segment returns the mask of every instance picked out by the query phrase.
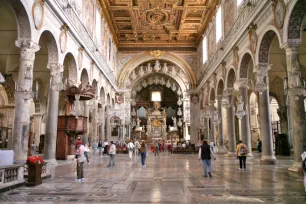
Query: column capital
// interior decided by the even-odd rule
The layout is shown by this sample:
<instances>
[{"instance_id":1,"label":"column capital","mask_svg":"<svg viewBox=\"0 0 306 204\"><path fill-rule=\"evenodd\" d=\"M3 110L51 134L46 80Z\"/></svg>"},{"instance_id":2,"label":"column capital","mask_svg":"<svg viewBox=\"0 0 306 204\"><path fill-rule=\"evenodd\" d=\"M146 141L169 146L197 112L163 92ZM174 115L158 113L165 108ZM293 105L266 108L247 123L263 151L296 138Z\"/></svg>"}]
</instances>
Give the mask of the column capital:
<instances>
[{"instance_id":1,"label":"column capital","mask_svg":"<svg viewBox=\"0 0 306 204\"><path fill-rule=\"evenodd\" d=\"M261 93L266 90L267 90L268 86L268 71L271 69L272 65L273 64L261 63L259 64L254 66L253 71L255 74L256 81L255 90Z\"/></svg>"},{"instance_id":2,"label":"column capital","mask_svg":"<svg viewBox=\"0 0 306 204\"><path fill-rule=\"evenodd\" d=\"M20 53L22 61L23 60L29 60L34 61L35 59L35 53L40 50L40 46L32 41L28 40L17 40L16 42L15 40L15 45L20 48Z\"/></svg>"},{"instance_id":3,"label":"column capital","mask_svg":"<svg viewBox=\"0 0 306 204\"><path fill-rule=\"evenodd\" d=\"M246 78L241 78L238 80L236 80L235 84L239 90L240 87L241 88L248 88L248 79Z\"/></svg>"},{"instance_id":4,"label":"column capital","mask_svg":"<svg viewBox=\"0 0 306 204\"><path fill-rule=\"evenodd\" d=\"M218 101L218 103L222 103L223 95L217 95Z\"/></svg>"},{"instance_id":5,"label":"column capital","mask_svg":"<svg viewBox=\"0 0 306 204\"><path fill-rule=\"evenodd\" d=\"M283 45L282 48L283 49L287 50L286 51L286 52L291 50L296 51L298 52L299 46L300 48L301 43L287 43Z\"/></svg>"},{"instance_id":6,"label":"column capital","mask_svg":"<svg viewBox=\"0 0 306 204\"><path fill-rule=\"evenodd\" d=\"M56 91L60 91L64 89L64 86L62 74L64 70L64 66L58 63L49 63L47 66L48 69L50 69L51 79L50 79L51 81L50 86L51 90Z\"/></svg>"},{"instance_id":7,"label":"column capital","mask_svg":"<svg viewBox=\"0 0 306 204\"><path fill-rule=\"evenodd\" d=\"M60 74L64 71L64 66L58 63L49 63L47 66L48 69L50 69L50 72L51 76L56 76Z\"/></svg>"}]
</instances>

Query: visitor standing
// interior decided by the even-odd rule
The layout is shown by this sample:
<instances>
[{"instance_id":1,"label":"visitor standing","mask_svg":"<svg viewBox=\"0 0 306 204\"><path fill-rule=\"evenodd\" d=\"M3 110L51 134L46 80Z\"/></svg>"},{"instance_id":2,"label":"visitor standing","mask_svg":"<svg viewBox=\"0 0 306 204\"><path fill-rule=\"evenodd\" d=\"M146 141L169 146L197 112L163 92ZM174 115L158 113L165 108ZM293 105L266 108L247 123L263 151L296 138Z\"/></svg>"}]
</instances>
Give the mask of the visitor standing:
<instances>
[{"instance_id":1,"label":"visitor standing","mask_svg":"<svg viewBox=\"0 0 306 204\"><path fill-rule=\"evenodd\" d=\"M109 154L110 159L109 161L109 165L108 163L107 167L114 166L115 164L115 163L116 147L114 143L112 142L114 141L109 142L111 143L108 154Z\"/></svg>"},{"instance_id":2,"label":"visitor standing","mask_svg":"<svg viewBox=\"0 0 306 204\"><path fill-rule=\"evenodd\" d=\"M79 182L84 181L84 174L83 165L86 160L86 158L84 154L85 148L83 144L79 144L77 147L76 153L74 154L76 154L77 168L77 177L76 181Z\"/></svg>"},{"instance_id":3,"label":"visitor standing","mask_svg":"<svg viewBox=\"0 0 306 204\"><path fill-rule=\"evenodd\" d=\"M154 152L155 156L158 156L159 154L159 145L157 141L156 141L154 145Z\"/></svg>"},{"instance_id":4,"label":"visitor standing","mask_svg":"<svg viewBox=\"0 0 306 204\"><path fill-rule=\"evenodd\" d=\"M134 150L134 145L132 141L130 141L127 146L128 148L129 154L129 158L132 159L132 157Z\"/></svg>"},{"instance_id":5,"label":"visitor standing","mask_svg":"<svg viewBox=\"0 0 306 204\"><path fill-rule=\"evenodd\" d=\"M99 155L100 157L102 154L103 145L102 141L99 141L97 147L98 147Z\"/></svg>"},{"instance_id":6,"label":"visitor standing","mask_svg":"<svg viewBox=\"0 0 306 204\"><path fill-rule=\"evenodd\" d=\"M93 146L93 155L95 155L98 147L98 142L96 141L94 141L93 144L92 148Z\"/></svg>"},{"instance_id":7,"label":"visitor standing","mask_svg":"<svg viewBox=\"0 0 306 204\"><path fill-rule=\"evenodd\" d=\"M104 150L103 155L108 154L108 145L109 147L108 142L106 139L103 144Z\"/></svg>"},{"instance_id":8,"label":"visitor standing","mask_svg":"<svg viewBox=\"0 0 306 204\"><path fill-rule=\"evenodd\" d=\"M258 139L257 142L257 148L256 148L258 153L262 152L262 143L260 139Z\"/></svg>"},{"instance_id":9,"label":"visitor standing","mask_svg":"<svg viewBox=\"0 0 306 204\"><path fill-rule=\"evenodd\" d=\"M89 145L87 142L85 145L84 151L84 155L86 158L88 165L90 163L89 160L89 151L90 153Z\"/></svg>"},{"instance_id":10,"label":"visitor standing","mask_svg":"<svg viewBox=\"0 0 306 204\"><path fill-rule=\"evenodd\" d=\"M135 145L135 155L138 156L140 151L139 151L141 147L139 142L140 141L136 140Z\"/></svg>"},{"instance_id":11,"label":"visitor standing","mask_svg":"<svg viewBox=\"0 0 306 204\"><path fill-rule=\"evenodd\" d=\"M203 145L200 147L198 156L199 160L203 160L202 161L204 172L204 177L207 177L207 171L208 169L208 174L211 178L212 177L211 158L212 156L215 160L216 159L214 153L211 148L207 141L205 140L204 139Z\"/></svg>"},{"instance_id":12,"label":"visitor standing","mask_svg":"<svg viewBox=\"0 0 306 204\"><path fill-rule=\"evenodd\" d=\"M242 166L243 166L245 171L246 171L246 161L248 150L247 146L240 140L238 145L237 146L236 151L237 149L237 158L239 158L239 162L240 166L239 170L242 170Z\"/></svg>"},{"instance_id":13,"label":"visitor standing","mask_svg":"<svg viewBox=\"0 0 306 204\"><path fill-rule=\"evenodd\" d=\"M142 167L146 167L145 161L146 159L147 146L144 141L143 141L140 148L141 159Z\"/></svg>"}]
</instances>

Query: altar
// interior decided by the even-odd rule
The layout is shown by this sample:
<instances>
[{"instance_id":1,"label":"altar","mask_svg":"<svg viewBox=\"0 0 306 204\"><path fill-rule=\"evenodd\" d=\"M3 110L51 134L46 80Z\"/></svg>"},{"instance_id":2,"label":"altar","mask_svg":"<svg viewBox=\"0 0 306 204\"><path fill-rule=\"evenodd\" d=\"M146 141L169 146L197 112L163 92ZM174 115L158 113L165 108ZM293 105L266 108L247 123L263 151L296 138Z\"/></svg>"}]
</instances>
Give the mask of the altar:
<instances>
[{"instance_id":1,"label":"altar","mask_svg":"<svg viewBox=\"0 0 306 204\"><path fill-rule=\"evenodd\" d=\"M152 141L152 138L155 138L166 139L167 132L166 131L167 126L166 123L166 112L164 108L160 108L160 103L155 101L153 105L154 109L149 109L146 116L147 116L147 131L146 133L147 137L147 141Z\"/></svg>"}]
</instances>

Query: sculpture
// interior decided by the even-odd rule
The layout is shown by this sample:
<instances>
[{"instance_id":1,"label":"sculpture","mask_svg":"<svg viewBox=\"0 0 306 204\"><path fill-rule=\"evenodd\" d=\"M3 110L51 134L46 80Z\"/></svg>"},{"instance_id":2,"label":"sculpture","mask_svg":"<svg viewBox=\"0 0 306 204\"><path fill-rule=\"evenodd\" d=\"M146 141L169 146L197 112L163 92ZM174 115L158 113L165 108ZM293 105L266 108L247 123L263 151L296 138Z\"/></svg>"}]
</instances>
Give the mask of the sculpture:
<instances>
[{"instance_id":1,"label":"sculpture","mask_svg":"<svg viewBox=\"0 0 306 204\"><path fill-rule=\"evenodd\" d=\"M164 63L164 65L162 69L163 72L165 73L169 72L168 71L167 63Z\"/></svg>"},{"instance_id":2,"label":"sculpture","mask_svg":"<svg viewBox=\"0 0 306 204\"><path fill-rule=\"evenodd\" d=\"M173 117L172 118L174 126L176 126L176 117L171 116Z\"/></svg>"},{"instance_id":3,"label":"sculpture","mask_svg":"<svg viewBox=\"0 0 306 204\"><path fill-rule=\"evenodd\" d=\"M152 73L152 70L151 63L148 63L147 70L146 71L150 73L151 71Z\"/></svg>"},{"instance_id":4,"label":"sculpture","mask_svg":"<svg viewBox=\"0 0 306 204\"><path fill-rule=\"evenodd\" d=\"M159 61L160 60L156 60L156 62L154 68L154 72L158 72L162 69L161 68Z\"/></svg>"},{"instance_id":5,"label":"sculpture","mask_svg":"<svg viewBox=\"0 0 306 204\"><path fill-rule=\"evenodd\" d=\"M137 123L136 128L139 128L140 126L141 121L138 117L137 119Z\"/></svg>"},{"instance_id":6,"label":"sculpture","mask_svg":"<svg viewBox=\"0 0 306 204\"><path fill-rule=\"evenodd\" d=\"M244 104L244 102L242 100L242 96L238 96L237 100L238 98L237 105L237 109L236 114L237 118L241 120L242 118L245 114L245 112L243 108Z\"/></svg>"}]
</instances>

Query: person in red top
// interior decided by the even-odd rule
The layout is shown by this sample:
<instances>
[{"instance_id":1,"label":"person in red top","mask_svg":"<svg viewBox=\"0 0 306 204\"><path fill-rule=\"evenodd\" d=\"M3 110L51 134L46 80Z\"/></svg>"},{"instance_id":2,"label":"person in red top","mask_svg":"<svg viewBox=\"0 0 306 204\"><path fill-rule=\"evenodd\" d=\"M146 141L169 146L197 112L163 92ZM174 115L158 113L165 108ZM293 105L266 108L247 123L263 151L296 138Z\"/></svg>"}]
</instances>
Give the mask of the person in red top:
<instances>
[{"instance_id":1,"label":"person in red top","mask_svg":"<svg viewBox=\"0 0 306 204\"><path fill-rule=\"evenodd\" d=\"M82 143L81 138L79 136L78 138L75 145L75 149L77 149Z\"/></svg>"}]
</instances>

